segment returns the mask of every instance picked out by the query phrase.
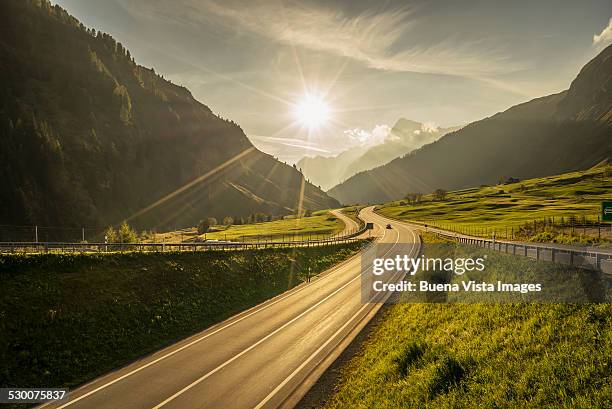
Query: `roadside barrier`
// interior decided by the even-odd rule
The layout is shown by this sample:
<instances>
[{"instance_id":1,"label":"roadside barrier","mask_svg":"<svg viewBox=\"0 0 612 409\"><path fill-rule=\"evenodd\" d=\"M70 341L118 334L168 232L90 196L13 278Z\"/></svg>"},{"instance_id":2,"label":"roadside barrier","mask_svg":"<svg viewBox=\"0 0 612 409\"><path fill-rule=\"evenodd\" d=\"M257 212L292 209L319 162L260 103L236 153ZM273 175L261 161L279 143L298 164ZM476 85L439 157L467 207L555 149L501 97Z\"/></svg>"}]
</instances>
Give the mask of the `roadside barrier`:
<instances>
[{"instance_id":1,"label":"roadside barrier","mask_svg":"<svg viewBox=\"0 0 612 409\"><path fill-rule=\"evenodd\" d=\"M518 255L533 258L533 259L565 264L597 271L601 271L608 274L612 274L612 250L598 249L590 247L581 249L568 246L557 246L553 244L538 244L522 242L515 242L502 240L488 239L454 233L438 229L429 228L430 231L452 239L461 243L473 245L509 254Z\"/></svg>"},{"instance_id":2,"label":"roadside barrier","mask_svg":"<svg viewBox=\"0 0 612 409\"><path fill-rule=\"evenodd\" d=\"M345 235L314 239L294 241L290 240L272 240L243 242L237 241L215 241L168 243L77 243L55 242L0 242L0 253L46 253L50 252L67 253L94 253L130 251L142 252L193 251L221 251L274 248L309 247L325 246L360 241L356 237L364 233L366 229L365 224Z\"/></svg>"}]
</instances>

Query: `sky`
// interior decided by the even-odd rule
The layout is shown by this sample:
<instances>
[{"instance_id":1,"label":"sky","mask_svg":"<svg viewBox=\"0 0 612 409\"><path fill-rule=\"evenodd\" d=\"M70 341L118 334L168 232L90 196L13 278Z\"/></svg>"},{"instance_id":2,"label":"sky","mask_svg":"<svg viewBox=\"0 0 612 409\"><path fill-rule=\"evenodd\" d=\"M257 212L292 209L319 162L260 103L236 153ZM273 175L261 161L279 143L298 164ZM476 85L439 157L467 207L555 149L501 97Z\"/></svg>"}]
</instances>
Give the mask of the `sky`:
<instances>
[{"instance_id":1,"label":"sky","mask_svg":"<svg viewBox=\"0 0 612 409\"><path fill-rule=\"evenodd\" d=\"M221 116L238 122L255 146L291 164L306 155L332 156L354 146L378 143L401 117L437 126L447 127L467 124L531 99L567 89L581 67L612 41L612 1L507 1L465 0L369 1L361 0L341 1L125 0L55 0L86 25L110 34L128 48L139 64L153 68L166 78L189 89L196 98Z\"/></svg>"}]
</instances>

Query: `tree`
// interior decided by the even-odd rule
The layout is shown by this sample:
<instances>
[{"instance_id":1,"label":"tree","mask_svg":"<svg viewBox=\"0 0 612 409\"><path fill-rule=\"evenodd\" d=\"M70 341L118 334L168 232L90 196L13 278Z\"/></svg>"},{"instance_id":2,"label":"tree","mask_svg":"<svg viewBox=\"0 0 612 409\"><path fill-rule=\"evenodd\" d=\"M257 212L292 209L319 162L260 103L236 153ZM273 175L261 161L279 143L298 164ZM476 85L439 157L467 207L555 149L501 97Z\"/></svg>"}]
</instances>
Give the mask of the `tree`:
<instances>
[{"instance_id":1,"label":"tree","mask_svg":"<svg viewBox=\"0 0 612 409\"><path fill-rule=\"evenodd\" d=\"M138 241L138 236L136 232L124 221L116 231L113 227L109 226L105 232L105 238L107 243L134 243Z\"/></svg>"},{"instance_id":2,"label":"tree","mask_svg":"<svg viewBox=\"0 0 612 409\"><path fill-rule=\"evenodd\" d=\"M210 227L209 219L207 217L206 219L202 219L198 224L197 228L198 234L203 234L209 231Z\"/></svg>"},{"instance_id":3,"label":"tree","mask_svg":"<svg viewBox=\"0 0 612 409\"><path fill-rule=\"evenodd\" d=\"M105 242L110 243L116 243L117 241L117 233L113 228L112 226L109 226L105 232Z\"/></svg>"},{"instance_id":4,"label":"tree","mask_svg":"<svg viewBox=\"0 0 612 409\"><path fill-rule=\"evenodd\" d=\"M126 221L124 221L120 226L118 232L118 238L120 243L133 243L137 242L137 233L130 227Z\"/></svg>"},{"instance_id":5,"label":"tree","mask_svg":"<svg viewBox=\"0 0 612 409\"><path fill-rule=\"evenodd\" d=\"M441 201L445 199L446 197L447 191L443 189L436 189L433 193L434 198Z\"/></svg>"},{"instance_id":6,"label":"tree","mask_svg":"<svg viewBox=\"0 0 612 409\"><path fill-rule=\"evenodd\" d=\"M405 199L407 199L409 203L414 204L419 203L422 197L422 194L417 192L410 192L405 195Z\"/></svg>"},{"instance_id":7,"label":"tree","mask_svg":"<svg viewBox=\"0 0 612 409\"><path fill-rule=\"evenodd\" d=\"M230 216L225 216L223 220L223 224L226 226L232 226L230 225L234 224L234 219Z\"/></svg>"},{"instance_id":8,"label":"tree","mask_svg":"<svg viewBox=\"0 0 612 409\"><path fill-rule=\"evenodd\" d=\"M210 227L218 225L217 219L213 217L209 217L208 220L209 225Z\"/></svg>"}]
</instances>

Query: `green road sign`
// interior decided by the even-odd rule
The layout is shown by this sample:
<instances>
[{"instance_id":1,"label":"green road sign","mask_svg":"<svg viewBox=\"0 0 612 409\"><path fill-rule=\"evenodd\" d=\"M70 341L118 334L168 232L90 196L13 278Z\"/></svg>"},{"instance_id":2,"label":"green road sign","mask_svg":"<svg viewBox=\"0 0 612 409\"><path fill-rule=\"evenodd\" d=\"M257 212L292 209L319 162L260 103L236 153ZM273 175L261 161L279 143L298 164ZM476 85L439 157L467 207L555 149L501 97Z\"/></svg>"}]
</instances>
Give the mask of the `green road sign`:
<instances>
[{"instance_id":1,"label":"green road sign","mask_svg":"<svg viewBox=\"0 0 612 409\"><path fill-rule=\"evenodd\" d=\"M603 201L602 204L602 221L607 221L612 222L612 200L608 201Z\"/></svg>"}]
</instances>

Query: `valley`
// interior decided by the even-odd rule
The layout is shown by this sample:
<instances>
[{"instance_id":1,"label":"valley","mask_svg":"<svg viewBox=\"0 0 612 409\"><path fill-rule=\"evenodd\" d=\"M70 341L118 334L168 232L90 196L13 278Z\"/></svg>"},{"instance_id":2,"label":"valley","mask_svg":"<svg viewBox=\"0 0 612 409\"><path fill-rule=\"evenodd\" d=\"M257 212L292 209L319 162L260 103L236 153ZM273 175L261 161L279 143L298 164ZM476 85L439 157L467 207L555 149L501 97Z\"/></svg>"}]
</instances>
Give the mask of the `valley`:
<instances>
[{"instance_id":1,"label":"valley","mask_svg":"<svg viewBox=\"0 0 612 409\"><path fill-rule=\"evenodd\" d=\"M302 408L610 408L612 392L612 17L607 2L558 2L553 9L541 2L380 2L293 2L5 0L0 1L0 370L0 403L9 408L81 409ZM63 400L39 391L63 387Z\"/></svg>"}]
</instances>

